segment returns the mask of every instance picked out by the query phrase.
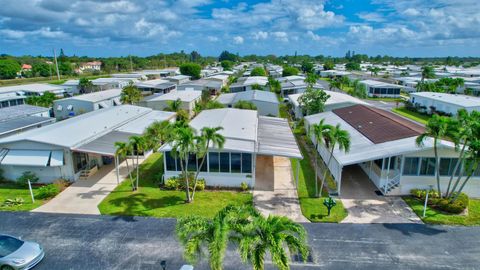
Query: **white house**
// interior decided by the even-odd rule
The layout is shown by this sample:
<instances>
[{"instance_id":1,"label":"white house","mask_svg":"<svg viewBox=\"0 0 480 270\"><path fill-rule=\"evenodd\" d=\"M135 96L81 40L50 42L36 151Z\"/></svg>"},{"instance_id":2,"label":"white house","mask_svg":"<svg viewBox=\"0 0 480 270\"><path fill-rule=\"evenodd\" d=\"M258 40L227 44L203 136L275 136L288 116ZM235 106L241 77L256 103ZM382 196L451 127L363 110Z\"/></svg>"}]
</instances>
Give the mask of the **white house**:
<instances>
[{"instance_id":1,"label":"white house","mask_svg":"<svg viewBox=\"0 0 480 270\"><path fill-rule=\"evenodd\" d=\"M39 177L41 182L46 183L59 179L66 179L72 181L78 180L81 175L89 174L95 168L114 163L118 164L118 160L114 158L115 152L114 142L127 142L132 135L141 135L150 124L156 121L174 120L175 114L170 112L155 111L149 108L127 105L123 105L95 111L39 128L26 131L22 133L0 139L0 167L3 171L5 178L15 180L26 171L31 171Z\"/></svg>"},{"instance_id":2,"label":"white house","mask_svg":"<svg viewBox=\"0 0 480 270\"><path fill-rule=\"evenodd\" d=\"M222 81L216 80L200 79L198 80L188 81L177 86L177 90L180 91L202 91L207 90L212 94L210 95L215 95L219 93L220 92L223 85Z\"/></svg>"},{"instance_id":3,"label":"white house","mask_svg":"<svg viewBox=\"0 0 480 270\"><path fill-rule=\"evenodd\" d=\"M437 111L442 112L447 114L456 115L457 111L461 109L464 109L470 112L475 110L480 112L480 98L476 97L458 94L439 93L433 92L418 92L410 94L410 102L416 106L424 106L428 112L433 113L431 112Z\"/></svg>"},{"instance_id":4,"label":"white house","mask_svg":"<svg viewBox=\"0 0 480 270\"><path fill-rule=\"evenodd\" d=\"M223 127L219 132L225 137L225 143L223 149L210 148L207 155L207 159L200 171L199 177L204 178L208 186L220 186L239 187L242 182L247 183L250 187L254 187L256 179L265 175L265 171L274 169L272 160L274 156L279 156L298 159L302 159L302 156L286 119L263 116L259 116L256 110L227 109L204 110L188 124L198 132L204 127ZM165 152L164 157L165 179L179 175L181 171L179 161L171 154L172 146L166 143L158 151ZM190 170L195 170L199 164L195 155L191 155L189 164ZM275 181L269 178L263 181Z\"/></svg>"},{"instance_id":5,"label":"white house","mask_svg":"<svg viewBox=\"0 0 480 270\"><path fill-rule=\"evenodd\" d=\"M204 78L206 80L218 81L222 83L221 84L222 87L227 85L229 80L229 75L225 74L217 74Z\"/></svg>"},{"instance_id":6,"label":"white house","mask_svg":"<svg viewBox=\"0 0 480 270\"><path fill-rule=\"evenodd\" d=\"M135 83L139 80L127 78L96 78L98 79L91 80L93 87L90 91L94 92L112 89L119 89L124 87L131 83ZM80 94L79 84L79 80L69 80L62 84L62 85L70 88L71 89L71 93L76 94Z\"/></svg>"},{"instance_id":7,"label":"white house","mask_svg":"<svg viewBox=\"0 0 480 270\"><path fill-rule=\"evenodd\" d=\"M155 80L140 81L135 83L135 86L144 93L153 94L164 94L168 93L177 89L177 85L174 83L164 79L153 79Z\"/></svg>"},{"instance_id":8,"label":"white house","mask_svg":"<svg viewBox=\"0 0 480 270\"><path fill-rule=\"evenodd\" d=\"M14 93L10 94L0 94L0 108L4 108L14 106L21 105L25 103L26 96L21 95L17 95Z\"/></svg>"},{"instance_id":9,"label":"white house","mask_svg":"<svg viewBox=\"0 0 480 270\"><path fill-rule=\"evenodd\" d=\"M336 70L324 70L320 71L320 76L323 77L338 77L347 76L351 75L351 73L346 71Z\"/></svg>"},{"instance_id":10,"label":"white house","mask_svg":"<svg viewBox=\"0 0 480 270\"><path fill-rule=\"evenodd\" d=\"M37 128L46 125L50 124L55 122L55 118L50 117L50 108L41 107L23 104L25 105L22 105L7 107L0 109L0 137L4 137L19 133L29 129Z\"/></svg>"},{"instance_id":11,"label":"white house","mask_svg":"<svg viewBox=\"0 0 480 270\"><path fill-rule=\"evenodd\" d=\"M249 77L244 77L238 78L237 82L230 85L230 92L238 92L254 90L260 90L258 89L253 89L256 87L260 87L268 91L268 78L264 76L253 76Z\"/></svg>"},{"instance_id":12,"label":"white house","mask_svg":"<svg viewBox=\"0 0 480 270\"><path fill-rule=\"evenodd\" d=\"M253 103L257 107L258 115L269 116L278 116L279 112L279 102L275 94L271 92L264 91L258 90L251 90L253 91L248 91L233 93L225 93L220 95L216 100L230 108L234 106L237 102L242 101L248 101Z\"/></svg>"},{"instance_id":13,"label":"white house","mask_svg":"<svg viewBox=\"0 0 480 270\"><path fill-rule=\"evenodd\" d=\"M116 78L120 78L134 80L146 80L148 79L147 76L141 73L131 72L133 73L125 73L111 74L111 77Z\"/></svg>"},{"instance_id":14,"label":"white house","mask_svg":"<svg viewBox=\"0 0 480 270\"><path fill-rule=\"evenodd\" d=\"M101 109L104 109L112 107L121 105L120 98L122 90L120 89L111 89L108 90L75 96L68 98L60 99L54 101L53 109L56 119L60 120L76 116L85 113Z\"/></svg>"},{"instance_id":15,"label":"white house","mask_svg":"<svg viewBox=\"0 0 480 270\"><path fill-rule=\"evenodd\" d=\"M324 107L324 111L330 111L335 109L340 108L346 107L358 104L367 105L367 103L357 98L347 94L334 91L324 90L324 92L330 96L326 101ZM292 105L292 112L296 119L299 119L305 117L303 110L298 101L303 94L304 93L294 94L288 96L289 101Z\"/></svg>"},{"instance_id":16,"label":"white house","mask_svg":"<svg viewBox=\"0 0 480 270\"><path fill-rule=\"evenodd\" d=\"M174 83L178 85L185 83L188 83L186 82L190 81L190 76L184 75L174 75L176 76L167 77L166 80L170 80L169 81Z\"/></svg>"},{"instance_id":17,"label":"white house","mask_svg":"<svg viewBox=\"0 0 480 270\"><path fill-rule=\"evenodd\" d=\"M38 96L43 95L46 91L54 94L58 97L63 97L66 95L71 95L72 91L70 87L61 85L46 84L38 83L32 83L34 84L29 84L10 86L0 87L0 97L5 96Z\"/></svg>"},{"instance_id":18,"label":"white house","mask_svg":"<svg viewBox=\"0 0 480 270\"><path fill-rule=\"evenodd\" d=\"M201 91L173 91L167 94L159 95L155 94L151 96L145 97L138 105L146 107L156 110L164 110L169 107L169 103L179 100L182 102L180 108L188 112L191 117L194 113L195 104L201 100Z\"/></svg>"},{"instance_id":19,"label":"white house","mask_svg":"<svg viewBox=\"0 0 480 270\"><path fill-rule=\"evenodd\" d=\"M101 71L101 67L102 63L101 61L90 61L92 62L81 63L79 67L80 74L81 73L85 71Z\"/></svg>"},{"instance_id":20,"label":"white house","mask_svg":"<svg viewBox=\"0 0 480 270\"><path fill-rule=\"evenodd\" d=\"M396 98L401 97L400 93L403 87L399 85L387 83L379 81L371 80L363 80L363 81L358 82L366 86L367 92L367 93L369 97L383 97Z\"/></svg>"},{"instance_id":21,"label":"white house","mask_svg":"<svg viewBox=\"0 0 480 270\"><path fill-rule=\"evenodd\" d=\"M383 195L400 195L409 194L410 190L415 188L428 189L430 185L436 185L435 168L435 160L433 150L433 139L428 138L423 147L416 146L416 138L424 131L424 127L403 118L388 111L362 105L355 105L348 107L342 108L305 117L305 126L308 131L312 125L324 119L326 124L335 125L339 124L342 129L348 131L351 143L349 152L345 152L336 147L333 153L333 157L328 167L338 187L338 191L341 197L342 183L349 181L356 181L355 178L349 177L343 178L345 170L355 170L355 167L360 167L367 176ZM451 142L441 141L439 145L440 163L440 175L442 188L446 189L447 183L459 156ZM464 192L473 197L480 197L480 170L478 170L472 179L465 187ZM329 160L329 150L321 143L316 147L323 160ZM315 135L311 135L312 142L316 142ZM355 173L359 177L363 177Z\"/></svg>"}]
</instances>

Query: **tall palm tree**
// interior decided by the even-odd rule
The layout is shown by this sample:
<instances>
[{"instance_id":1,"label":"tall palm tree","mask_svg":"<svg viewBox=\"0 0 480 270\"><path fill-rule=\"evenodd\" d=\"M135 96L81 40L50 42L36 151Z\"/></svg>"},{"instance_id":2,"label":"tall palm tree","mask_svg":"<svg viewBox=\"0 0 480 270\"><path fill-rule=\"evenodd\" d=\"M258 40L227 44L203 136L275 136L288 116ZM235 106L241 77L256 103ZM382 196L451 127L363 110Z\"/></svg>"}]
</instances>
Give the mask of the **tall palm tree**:
<instances>
[{"instance_id":1,"label":"tall palm tree","mask_svg":"<svg viewBox=\"0 0 480 270\"><path fill-rule=\"evenodd\" d=\"M194 185L192 193L192 201L194 197L197 184L197 180L202 167L206 159L208 152L210 146L217 149L222 149L224 145L225 141L225 137L218 132L224 128L220 127L205 127L201 129L201 134L196 138L197 146L197 160L201 160L199 165L197 166L197 170L194 179Z\"/></svg>"},{"instance_id":2,"label":"tall palm tree","mask_svg":"<svg viewBox=\"0 0 480 270\"><path fill-rule=\"evenodd\" d=\"M421 82L422 82L426 79L430 79L435 78L435 72L433 67L431 66L424 66L422 67L421 76Z\"/></svg>"},{"instance_id":3,"label":"tall palm tree","mask_svg":"<svg viewBox=\"0 0 480 270\"><path fill-rule=\"evenodd\" d=\"M130 104L132 105L137 103L142 99L142 95L140 90L131 82L129 84L122 89L122 91L120 99L123 104Z\"/></svg>"},{"instance_id":4,"label":"tall palm tree","mask_svg":"<svg viewBox=\"0 0 480 270\"><path fill-rule=\"evenodd\" d=\"M127 172L129 176L130 181L132 186L132 190L136 189L135 188L133 184L133 182L130 169L129 166L128 160L128 156L131 152L131 146L128 144L124 142L115 142L114 145L116 149L115 156L121 158L125 158L126 163L127 167Z\"/></svg>"},{"instance_id":5,"label":"tall palm tree","mask_svg":"<svg viewBox=\"0 0 480 270\"><path fill-rule=\"evenodd\" d=\"M310 134L314 136L315 138L314 144L315 146L314 158L315 164L315 196L318 197L318 174L317 155L318 145L323 145L323 144L327 145L331 140L330 135L331 135L330 131L333 127L333 126L325 123L325 119L323 119L317 124L313 125L311 131L310 129ZM321 186L322 190L323 186Z\"/></svg>"},{"instance_id":6,"label":"tall palm tree","mask_svg":"<svg viewBox=\"0 0 480 270\"><path fill-rule=\"evenodd\" d=\"M169 101L166 110L174 112L178 112L181 108L182 102L180 98L176 99L178 100Z\"/></svg>"},{"instance_id":7,"label":"tall palm tree","mask_svg":"<svg viewBox=\"0 0 480 270\"><path fill-rule=\"evenodd\" d=\"M467 151L467 156L466 163L467 171L466 169L467 176L463 183L462 184L459 189L452 201L453 202L458 198L463 190L463 189L472 176L473 174L477 169L480 163L480 138L477 136L471 143L470 141L469 147ZM453 194L453 189L452 191L452 196Z\"/></svg>"},{"instance_id":8,"label":"tall palm tree","mask_svg":"<svg viewBox=\"0 0 480 270\"><path fill-rule=\"evenodd\" d=\"M440 164L438 152L438 141L440 140L449 134L449 128L453 126L450 123L450 119L447 117L439 116L435 114L429 120L426 125L425 132L416 138L416 142L417 146L422 147L424 144L425 140L429 137L433 138L433 145L435 160L435 170L437 185L437 190L441 197L443 197L441 190L440 179L440 175L439 170Z\"/></svg>"},{"instance_id":9,"label":"tall palm tree","mask_svg":"<svg viewBox=\"0 0 480 270\"><path fill-rule=\"evenodd\" d=\"M161 146L167 139L168 134L170 134L169 129L173 128L172 127L172 124L167 120L163 121L157 121L153 122L150 126L148 126L143 135L145 137L147 144L148 148L157 151Z\"/></svg>"},{"instance_id":10,"label":"tall palm tree","mask_svg":"<svg viewBox=\"0 0 480 270\"><path fill-rule=\"evenodd\" d=\"M242 260L251 263L254 270L264 270L264 259L267 252L271 255L272 261L279 269L284 270L290 269L289 265L290 261L285 248L287 246L291 254L299 253L305 261L309 253L306 241L306 232L303 226L294 222L286 217L274 216L271 215L266 218L259 214L251 217L252 221L250 223L235 227L235 230L239 233L238 246Z\"/></svg>"},{"instance_id":11,"label":"tall palm tree","mask_svg":"<svg viewBox=\"0 0 480 270\"><path fill-rule=\"evenodd\" d=\"M136 151L135 152L136 158L136 183L134 189L134 190L138 190L139 176L139 158L140 152L142 152L146 150L146 142L144 137L140 136L132 136L128 139L131 146L132 144L132 150Z\"/></svg>"},{"instance_id":12,"label":"tall palm tree","mask_svg":"<svg viewBox=\"0 0 480 270\"><path fill-rule=\"evenodd\" d=\"M186 126L179 126L179 127L172 129L172 133L169 137L170 142L172 145L172 149L171 151L173 156L180 159L180 163L181 171L185 181L186 185L185 189L186 195L186 202L188 203L192 202L189 189L190 187L189 183L188 166L188 161L190 154L195 153L197 148L194 131L192 127Z\"/></svg>"},{"instance_id":13,"label":"tall palm tree","mask_svg":"<svg viewBox=\"0 0 480 270\"><path fill-rule=\"evenodd\" d=\"M338 144L338 146L340 150L345 152L349 152L350 148L351 141L350 138L350 134L345 130L341 129L341 128L340 124L335 125L337 126L331 128L328 133L330 133L325 137L329 140L327 144L327 148L330 148L330 153L329 158L326 165L326 169L323 176L322 181L321 187L322 189L327 176L327 172L329 171L329 165L333 156L334 149Z\"/></svg>"},{"instance_id":14,"label":"tall palm tree","mask_svg":"<svg viewBox=\"0 0 480 270\"><path fill-rule=\"evenodd\" d=\"M246 222L246 209L239 207L229 205L217 213L213 219L197 216L192 216L179 219L176 228L176 233L180 241L184 247L184 257L190 263L195 264L198 259L204 257L204 246L208 252L209 264L211 269L216 270L221 270L223 267L223 262L228 243L232 241L232 225L237 226Z\"/></svg>"}]
</instances>

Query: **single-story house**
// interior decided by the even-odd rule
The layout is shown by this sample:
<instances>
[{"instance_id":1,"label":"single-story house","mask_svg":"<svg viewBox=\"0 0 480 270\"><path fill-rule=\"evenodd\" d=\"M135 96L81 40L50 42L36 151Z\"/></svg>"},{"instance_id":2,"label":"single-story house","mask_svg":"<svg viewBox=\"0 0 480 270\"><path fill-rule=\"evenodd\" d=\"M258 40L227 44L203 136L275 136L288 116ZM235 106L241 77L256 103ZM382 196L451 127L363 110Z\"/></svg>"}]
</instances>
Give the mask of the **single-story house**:
<instances>
[{"instance_id":1,"label":"single-story house","mask_svg":"<svg viewBox=\"0 0 480 270\"><path fill-rule=\"evenodd\" d=\"M226 74L214 74L214 75L206 77L205 80L209 80L218 81L222 83L222 87L227 85L229 80L229 78L230 76Z\"/></svg>"},{"instance_id":2,"label":"single-story house","mask_svg":"<svg viewBox=\"0 0 480 270\"><path fill-rule=\"evenodd\" d=\"M26 130L36 128L50 124L55 122L55 118L50 117L50 108L41 107L23 104L17 106L7 107L0 109L0 138L8 136L25 131Z\"/></svg>"},{"instance_id":3,"label":"single-story house","mask_svg":"<svg viewBox=\"0 0 480 270\"><path fill-rule=\"evenodd\" d=\"M177 85L174 83L164 79L157 79L153 80L142 81L135 83L135 86L145 94L164 94L168 93L177 89Z\"/></svg>"},{"instance_id":4,"label":"single-story house","mask_svg":"<svg viewBox=\"0 0 480 270\"><path fill-rule=\"evenodd\" d=\"M346 71L336 70L321 70L319 75L322 77L327 77L331 78L338 77L347 76L351 75L351 73Z\"/></svg>"},{"instance_id":5,"label":"single-story house","mask_svg":"<svg viewBox=\"0 0 480 270\"><path fill-rule=\"evenodd\" d=\"M283 97L287 97L292 94L300 94L306 91L308 85L305 81L305 77L296 75L291 75L293 76L288 76L279 78L278 81L280 82L281 88L281 96ZM324 89L321 85L316 83L313 86L314 89Z\"/></svg>"},{"instance_id":6,"label":"single-story house","mask_svg":"<svg viewBox=\"0 0 480 270\"><path fill-rule=\"evenodd\" d=\"M74 96L73 97L56 100L54 101L53 110L55 116L57 120L61 120L96 110L109 108L110 107L122 105L121 104L120 98L122 90L120 89L111 89L109 90Z\"/></svg>"},{"instance_id":7,"label":"single-story house","mask_svg":"<svg viewBox=\"0 0 480 270\"><path fill-rule=\"evenodd\" d=\"M274 156L279 156L298 159L302 159L301 153L286 119L263 116L259 116L257 111L226 108L203 111L188 124L198 132L204 127L223 127L219 132L225 137L225 143L222 149L212 147L208 149L207 159L200 171L199 177L204 178L208 186L220 186L239 187L242 182L246 183L253 188L257 179L262 177L262 181L274 181L273 177L265 180L265 175L274 175L269 170L273 170L272 161ZM165 179L179 175L181 171L179 162L171 152L172 148L171 144L165 144L158 150L164 153ZM195 155L191 155L189 164L190 170L195 170L199 164ZM298 170L295 174L298 182Z\"/></svg>"},{"instance_id":8,"label":"single-story house","mask_svg":"<svg viewBox=\"0 0 480 270\"><path fill-rule=\"evenodd\" d=\"M36 174L42 183L47 183L59 179L65 179L71 181L76 181L83 175L89 175L96 168L113 163L118 164L119 160L115 156L115 142L127 142L132 135L141 135L149 125L156 121L174 120L176 114L169 112L155 111L148 108L129 105L123 105L87 113L76 117L0 139L0 167L5 178L15 180L26 171L30 171Z\"/></svg>"},{"instance_id":9,"label":"single-story house","mask_svg":"<svg viewBox=\"0 0 480 270\"><path fill-rule=\"evenodd\" d=\"M275 116L275 117L279 115L279 103L278 99L274 93L258 90L251 90L253 91L248 91L232 93L223 93L215 100L221 103L230 108L234 107L235 104L240 101L248 101L253 103L257 107L258 115L269 116Z\"/></svg>"},{"instance_id":10,"label":"single-story house","mask_svg":"<svg viewBox=\"0 0 480 270\"><path fill-rule=\"evenodd\" d=\"M190 76L184 75L174 75L176 76L167 77L166 80L170 80L169 81L174 83L178 85L189 82L190 80Z\"/></svg>"},{"instance_id":11,"label":"single-story house","mask_svg":"<svg viewBox=\"0 0 480 270\"><path fill-rule=\"evenodd\" d=\"M200 91L207 90L213 95L215 95L220 92L223 85L221 81L216 80L198 79L200 80L189 81L185 83L183 83L177 86L177 90L180 91Z\"/></svg>"},{"instance_id":12,"label":"single-story house","mask_svg":"<svg viewBox=\"0 0 480 270\"><path fill-rule=\"evenodd\" d=\"M23 96L17 95L14 93L12 94L0 94L0 108L4 108L8 107L21 105L25 103L26 96Z\"/></svg>"},{"instance_id":13,"label":"single-story house","mask_svg":"<svg viewBox=\"0 0 480 270\"><path fill-rule=\"evenodd\" d=\"M436 185L435 168L435 161L433 149L433 138L427 138L423 147L416 146L416 138L424 132L424 127L385 110L362 105L355 105L304 117L307 132L312 125L318 123L324 118L326 124L335 125L339 124L341 128L350 134L350 152L345 152L336 147L333 152L333 157L328 167L337 185L339 194L341 197L342 183L346 181L356 181L353 177L341 178L345 170L352 170L354 166L359 166L380 192L385 195L408 195L411 189L429 189L431 185ZM441 158L440 163L440 176L442 188L446 189L447 183L456 163L458 155L453 144L449 142L441 140L438 145ZM473 197L480 197L480 168L469 183L465 187L464 192ZM329 159L330 151L324 144L318 144L317 149L320 155L325 162ZM311 135L312 142L316 142L315 136Z\"/></svg>"},{"instance_id":14,"label":"single-story house","mask_svg":"<svg viewBox=\"0 0 480 270\"><path fill-rule=\"evenodd\" d=\"M46 91L54 94L58 97L63 97L67 95L71 95L72 91L70 87L61 85L46 84L38 83L34 83L32 84L26 84L22 85L8 86L0 87L0 96L14 95L21 96L38 96L43 95Z\"/></svg>"},{"instance_id":15,"label":"single-story house","mask_svg":"<svg viewBox=\"0 0 480 270\"><path fill-rule=\"evenodd\" d=\"M269 90L268 83L268 78L264 76L252 76L250 77L244 77L238 78L237 82L230 85L230 92L238 92L254 90L259 90L261 89L252 89L252 85L255 88L254 86L258 86L264 88L262 89L267 91Z\"/></svg>"},{"instance_id":16,"label":"single-story house","mask_svg":"<svg viewBox=\"0 0 480 270\"><path fill-rule=\"evenodd\" d=\"M93 87L90 91L94 92L98 91L102 91L112 89L120 89L126 86L130 83L133 83L138 81L136 79L124 78L96 78L98 79L91 80ZM74 94L82 94L80 93L79 84L79 80L67 80L63 85L71 88L71 92Z\"/></svg>"},{"instance_id":17,"label":"single-story house","mask_svg":"<svg viewBox=\"0 0 480 270\"><path fill-rule=\"evenodd\" d=\"M373 80L363 80L358 83L365 85L369 97L382 97L397 98L401 97L400 93L403 88L402 86L394 84Z\"/></svg>"},{"instance_id":18,"label":"single-story house","mask_svg":"<svg viewBox=\"0 0 480 270\"><path fill-rule=\"evenodd\" d=\"M182 103L180 108L188 112L190 116L194 115L195 104L201 100L201 91L173 91L167 94L159 95L155 94L144 98L138 105L146 107L156 110L164 110L169 107L170 103L179 99L180 99Z\"/></svg>"},{"instance_id":19,"label":"single-story house","mask_svg":"<svg viewBox=\"0 0 480 270\"><path fill-rule=\"evenodd\" d=\"M330 96L327 100L324 105L324 111L331 111L335 109L340 108L346 107L358 104L367 105L367 103L359 99L348 94L334 91L324 90L324 92ZM296 119L300 119L305 116L303 110L298 101L298 99L304 94L302 93L298 94L293 94L288 96L289 101L292 105L292 113Z\"/></svg>"},{"instance_id":20,"label":"single-story house","mask_svg":"<svg viewBox=\"0 0 480 270\"><path fill-rule=\"evenodd\" d=\"M470 112L475 110L480 112L480 98L476 97L458 94L439 93L433 92L418 92L410 94L410 102L416 106L425 108L425 111L432 113L437 111L442 112L447 114L456 115L459 109L464 109Z\"/></svg>"},{"instance_id":21,"label":"single-story house","mask_svg":"<svg viewBox=\"0 0 480 270\"><path fill-rule=\"evenodd\" d=\"M134 80L147 80L147 76L141 73L131 72L133 73L127 73L111 74L111 77L116 78L120 78Z\"/></svg>"}]
</instances>

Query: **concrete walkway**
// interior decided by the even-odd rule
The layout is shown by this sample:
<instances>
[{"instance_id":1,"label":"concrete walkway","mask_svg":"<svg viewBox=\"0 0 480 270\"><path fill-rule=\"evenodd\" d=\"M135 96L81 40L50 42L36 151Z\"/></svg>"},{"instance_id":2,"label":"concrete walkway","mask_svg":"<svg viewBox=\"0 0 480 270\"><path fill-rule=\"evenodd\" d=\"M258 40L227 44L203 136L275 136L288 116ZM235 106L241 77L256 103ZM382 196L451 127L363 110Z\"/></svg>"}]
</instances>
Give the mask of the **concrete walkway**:
<instances>
[{"instance_id":1,"label":"concrete walkway","mask_svg":"<svg viewBox=\"0 0 480 270\"><path fill-rule=\"evenodd\" d=\"M78 180L71 185L54 198L45 204L31 211L35 212L60 213L75 214L91 214L100 215L100 213L97 206L108 194L114 190L117 185L117 179L114 165L107 165L100 168L99 171L88 179L84 180ZM119 165L120 181L128 177L126 163L125 161ZM129 160L130 170L132 164L131 160ZM139 163L143 162L142 158Z\"/></svg>"},{"instance_id":2,"label":"concrete walkway","mask_svg":"<svg viewBox=\"0 0 480 270\"><path fill-rule=\"evenodd\" d=\"M285 216L297 222L310 222L303 215L301 211L297 193L292 176L292 170L290 161L288 158L280 157L258 156L256 166L257 170L255 187L253 193L253 199L255 207L263 214L267 216L271 214L274 215Z\"/></svg>"},{"instance_id":3,"label":"concrete walkway","mask_svg":"<svg viewBox=\"0 0 480 270\"><path fill-rule=\"evenodd\" d=\"M375 194L376 187L359 166L349 166L344 168L342 180L341 194L340 198L344 206L348 211L348 215L341 223L422 223L418 216L412 210L400 197L387 197Z\"/></svg>"}]
</instances>

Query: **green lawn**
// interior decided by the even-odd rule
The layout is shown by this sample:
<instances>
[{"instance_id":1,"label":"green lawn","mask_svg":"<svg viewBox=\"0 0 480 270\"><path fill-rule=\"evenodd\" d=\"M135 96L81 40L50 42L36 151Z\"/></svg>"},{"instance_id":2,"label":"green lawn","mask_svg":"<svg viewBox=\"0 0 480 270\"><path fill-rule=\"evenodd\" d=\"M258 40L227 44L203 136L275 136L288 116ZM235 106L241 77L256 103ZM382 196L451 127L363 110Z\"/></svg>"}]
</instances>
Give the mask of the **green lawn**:
<instances>
[{"instance_id":1,"label":"green lawn","mask_svg":"<svg viewBox=\"0 0 480 270\"><path fill-rule=\"evenodd\" d=\"M32 203L30 193L28 188L22 187L14 183L1 182L0 185L0 211L29 211L38 207L46 201L44 200L35 199L35 203ZM16 198L21 198L24 200L24 204L16 206L12 206L8 207L3 205L6 199L14 199ZM32 188L34 189L34 196L37 188Z\"/></svg>"},{"instance_id":2,"label":"green lawn","mask_svg":"<svg viewBox=\"0 0 480 270\"><path fill-rule=\"evenodd\" d=\"M398 114L403 116L420 123L425 124L427 123L430 118L430 116L418 113L419 112L413 112L408 110L404 107L399 107L401 108L396 108L392 109L392 111Z\"/></svg>"},{"instance_id":3,"label":"green lawn","mask_svg":"<svg viewBox=\"0 0 480 270\"><path fill-rule=\"evenodd\" d=\"M476 226L480 225L480 199L470 199L468 209L468 215L459 215L447 214L431 208L427 206L426 217L422 218L424 202L412 197L404 197L405 201L424 222L430 224L455 225L472 226Z\"/></svg>"},{"instance_id":4,"label":"green lawn","mask_svg":"<svg viewBox=\"0 0 480 270\"><path fill-rule=\"evenodd\" d=\"M199 215L207 217L212 217L221 209L229 204L234 204L238 205L247 204L252 204L252 197L251 193L247 193L232 191L202 191L196 193L194 202L189 204L184 203L186 195L184 191L170 191L160 190L154 179L157 174L163 171L163 166L162 155L159 153L155 153L142 163L140 169L140 175L139 190L135 192L131 192L131 186L128 180L123 182L100 203L99 209L102 214L115 215L130 215L143 216L166 217L176 218L191 215Z\"/></svg>"},{"instance_id":5,"label":"green lawn","mask_svg":"<svg viewBox=\"0 0 480 270\"><path fill-rule=\"evenodd\" d=\"M336 199L337 205L332 210L330 216L327 216L327 210L323 203L326 196L325 192L320 198L315 198L315 173L310 163L308 153L301 143L299 143L304 159L299 162L300 164L299 181L298 194L303 215L312 222L339 222L347 216L347 211L345 210L341 201ZM291 161L293 171L296 173L297 163L293 158Z\"/></svg>"}]
</instances>

